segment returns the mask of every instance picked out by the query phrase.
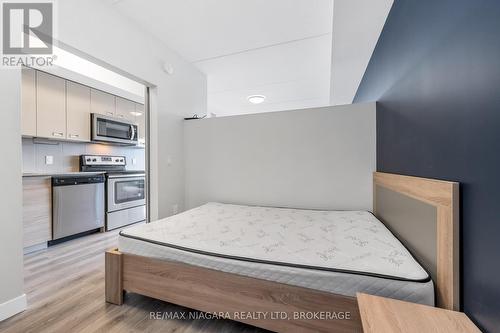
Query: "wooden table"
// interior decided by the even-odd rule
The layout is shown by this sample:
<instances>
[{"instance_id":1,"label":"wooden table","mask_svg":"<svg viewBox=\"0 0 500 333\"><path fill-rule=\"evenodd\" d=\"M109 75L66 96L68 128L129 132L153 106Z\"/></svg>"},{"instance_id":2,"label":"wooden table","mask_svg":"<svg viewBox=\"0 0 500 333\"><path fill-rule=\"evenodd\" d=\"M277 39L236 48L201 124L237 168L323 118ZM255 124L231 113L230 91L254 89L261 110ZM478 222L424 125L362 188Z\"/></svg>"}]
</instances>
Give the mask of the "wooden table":
<instances>
[{"instance_id":1,"label":"wooden table","mask_svg":"<svg viewBox=\"0 0 500 333\"><path fill-rule=\"evenodd\" d=\"M430 332L442 333L481 332L464 313L447 310L419 304L411 303L373 295L358 293L357 297L364 333L391 333L395 332L414 333Z\"/></svg>"}]
</instances>

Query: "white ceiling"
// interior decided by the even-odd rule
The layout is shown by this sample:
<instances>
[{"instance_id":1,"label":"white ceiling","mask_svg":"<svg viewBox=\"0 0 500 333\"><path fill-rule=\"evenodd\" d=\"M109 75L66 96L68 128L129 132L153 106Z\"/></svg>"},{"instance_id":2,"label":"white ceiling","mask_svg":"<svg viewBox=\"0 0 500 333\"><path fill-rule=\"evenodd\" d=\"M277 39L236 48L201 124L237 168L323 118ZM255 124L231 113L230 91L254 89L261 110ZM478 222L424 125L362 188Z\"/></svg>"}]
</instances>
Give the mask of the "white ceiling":
<instances>
[{"instance_id":1,"label":"white ceiling","mask_svg":"<svg viewBox=\"0 0 500 333\"><path fill-rule=\"evenodd\" d=\"M220 115L227 115L281 110L324 105L328 105L329 101L331 36L327 34L316 37L245 52L228 57L224 57L198 63L198 67L208 75L208 107L210 111ZM267 97L264 103L257 105L250 104L247 100L247 96L256 94L263 95Z\"/></svg>"},{"instance_id":2,"label":"white ceiling","mask_svg":"<svg viewBox=\"0 0 500 333\"><path fill-rule=\"evenodd\" d=\"M205 73L208 81L208 110L221 115L248 113L324 105L328 105L330 90L331 36L333 8L333 0L128 0L114 1L114 7L120 12L135 21ZM263 104L256 106L249 104L245 97L252 94L264 94L267 98Z\"/></svg>"},{"instance_id":3,"label":"white ceiling","mask_svg":"<svg viewBox=\"0 0 500 333\"><path fill-rule=\"evenodd\" d=\"M330 84L335 81L331 78L332 56L332 36L334 0L141 0L105 0L110 2L117 11L133 20L196 66L207 75L208 89L208 110L218 116L272 111L329 105L331 97ZM250 105L246 98L254 94L266 95L266 101L259 105ZM335 2L385 2L393 0L335 0ZM355 12L349 11L357 25L364 23L355 20ZM371 56L372 47L364 57L364 62ZM350 23L349 17L344 17L342 25ZM354 71L358 77L364 73L364 67L359 75L360 70ZM371 26L365 26L366 31L370 31Z\"/></svg>"}]
</instances>

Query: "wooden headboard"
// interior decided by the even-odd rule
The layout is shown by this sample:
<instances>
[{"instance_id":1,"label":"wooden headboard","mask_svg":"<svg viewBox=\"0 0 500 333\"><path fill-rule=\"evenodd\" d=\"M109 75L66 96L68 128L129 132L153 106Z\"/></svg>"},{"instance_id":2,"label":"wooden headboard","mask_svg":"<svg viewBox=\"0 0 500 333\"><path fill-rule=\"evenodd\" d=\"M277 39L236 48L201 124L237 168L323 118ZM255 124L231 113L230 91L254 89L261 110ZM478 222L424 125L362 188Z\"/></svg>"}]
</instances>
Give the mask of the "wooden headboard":
<instances>
[{"instance_id":1,"label":"wooden headboard","mask_svg":"<svg viewBox=\"0 0 500 333\"><path fill-rule=\"evenodd\" d=\"M459 183L453 182L377 172L373 174L373 212L403 243L430 274L435 284L437 306L452 310L459 310Z\"/></svg>"}]
</instances>

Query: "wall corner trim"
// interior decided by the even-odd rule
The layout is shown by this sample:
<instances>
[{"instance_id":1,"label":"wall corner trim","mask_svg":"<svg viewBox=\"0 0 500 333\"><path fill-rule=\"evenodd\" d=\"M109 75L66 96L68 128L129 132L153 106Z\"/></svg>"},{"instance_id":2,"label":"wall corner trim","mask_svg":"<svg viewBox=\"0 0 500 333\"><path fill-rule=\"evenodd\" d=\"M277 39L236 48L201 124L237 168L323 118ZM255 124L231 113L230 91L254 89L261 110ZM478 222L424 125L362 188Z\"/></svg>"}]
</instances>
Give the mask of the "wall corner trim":
<instances>
[{"instance_id":1,"label":"wall corner trim","mask_svg":"<svg viewBox=\"0 0 500 333\"><path fill-rule=\"evenodd\" d=\"M27 309L27 301L26 294L23 294L19 296L0 304L0 322L21 312Z\"/></svg>"}]
</instances>

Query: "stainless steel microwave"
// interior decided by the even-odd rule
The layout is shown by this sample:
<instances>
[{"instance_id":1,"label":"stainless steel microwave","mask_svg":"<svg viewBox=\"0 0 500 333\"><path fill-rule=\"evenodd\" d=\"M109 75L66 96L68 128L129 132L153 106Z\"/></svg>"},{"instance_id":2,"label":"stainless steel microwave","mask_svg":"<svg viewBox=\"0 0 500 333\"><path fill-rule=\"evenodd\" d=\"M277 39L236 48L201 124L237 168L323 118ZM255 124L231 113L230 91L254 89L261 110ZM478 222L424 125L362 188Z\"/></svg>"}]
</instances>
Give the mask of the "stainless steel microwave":
<instances>
[{"instance_id":1,"label":"stainless steel microwave","mask_svg":"<svg viewBox=\"0 0 500 333\"><path fill-rule=\"evenodd\" d=\"M92 128L91 126L92 141L116 143L128 145L138 145L137 125L135 123L125 120L94 113L91 113L91 120Z\"/></svg>"}]
</instances>

